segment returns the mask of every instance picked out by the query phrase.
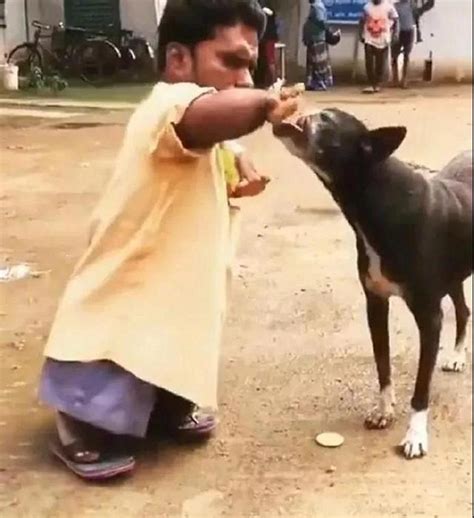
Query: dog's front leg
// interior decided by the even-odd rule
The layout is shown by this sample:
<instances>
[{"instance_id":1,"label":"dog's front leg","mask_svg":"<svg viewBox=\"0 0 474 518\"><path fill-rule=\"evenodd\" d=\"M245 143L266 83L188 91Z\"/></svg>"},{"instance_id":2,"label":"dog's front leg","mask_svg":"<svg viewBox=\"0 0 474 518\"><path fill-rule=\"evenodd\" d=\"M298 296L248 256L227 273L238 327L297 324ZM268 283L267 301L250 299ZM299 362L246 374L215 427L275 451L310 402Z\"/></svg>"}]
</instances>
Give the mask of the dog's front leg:
<instances>
[{"instance_id":1,"label":"dog's front leg","mask_svg":"<svg viewBox=\"0 0 474 518\"><path fill-rule=\"evenodd\" d=\"M391 377L389 334L388 318L389 314L389 301L366 290L367 310L368 323L370 331L377 370L380 390L378 405L375 410L368 415L365 421L366 427L370 429L385 429L393 422L394 416L394 408L395 400Z\"/></svg>"},{"instance_id":2,"label":"dog's front leg","mask_svg":"<svg viewBox=\"0 0 474 518\"><path fill-rule=\"evenodd\" d=\"M409 459L425 455L428 451L428 411L431 380L438 354L442 322L441 300L434 301L418 300L410 305L419 329L420 337L420 358L414 394L411 403L412 413L407 433L401 444L405 457Z\"/></svg>"}]
</instances>

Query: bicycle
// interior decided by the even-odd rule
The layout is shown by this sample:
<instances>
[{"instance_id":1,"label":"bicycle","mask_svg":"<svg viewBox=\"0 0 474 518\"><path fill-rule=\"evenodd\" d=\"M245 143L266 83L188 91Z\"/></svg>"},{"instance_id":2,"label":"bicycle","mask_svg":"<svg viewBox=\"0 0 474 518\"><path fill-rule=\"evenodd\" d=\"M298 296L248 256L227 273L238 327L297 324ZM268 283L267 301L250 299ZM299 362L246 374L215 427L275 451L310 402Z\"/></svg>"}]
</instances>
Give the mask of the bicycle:
<instances>
[{"instance_id":1,"label":"bicycle","mask_svg":"<svg viewBox=\"0 0 474 518\"><path fill-rule=\"evenodd\" d=\"M122 55L122 65L125 69L129 78L136 81L149 81L155 79L156 74L155 65L155 55L152 47L147 40L141 37L134 36L134 32L129 30L120 30L120 41L119 48Z\"/></svg>"},{"instance_id":2,"label":"bicycle","mask_svg":"<svg viewBox=\"0 0 474 518\"><path fill-rule=\"evenodd\" d=\"M20 79L27 79L34 67L44 71L46 58L53 64L52 69L65 74L76 74L84 81L95 86L109 84L115 80L120 69L122 57L120 51L113 43L109 41L104 33L92 32L80 27L65 27L62 23L56 26L45 24L35 20L31 23L35 29L33 41L20 44L11 51L8 57L8 63L18 65ZM41 39L52 39L51 50L41 44ZM45 36L43 31L49 31L52 33Z\"/></svg>"}]
</instances>

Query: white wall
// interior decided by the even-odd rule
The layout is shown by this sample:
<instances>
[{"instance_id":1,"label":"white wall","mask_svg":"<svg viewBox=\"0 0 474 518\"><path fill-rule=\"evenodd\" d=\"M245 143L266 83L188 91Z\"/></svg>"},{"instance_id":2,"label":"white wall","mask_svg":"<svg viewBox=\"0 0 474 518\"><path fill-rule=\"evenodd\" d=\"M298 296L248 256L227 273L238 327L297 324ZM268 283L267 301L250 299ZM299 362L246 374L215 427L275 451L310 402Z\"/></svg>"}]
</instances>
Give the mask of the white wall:
<instances>
[{"instance_id":1,"label":"white wall","mask_svg":"<svg viewBox=\"0 0 474 518\"><path fill-rule=\"evenodd\" d=\"M24 3L17 0L6 0L5 7L5 17L6 21L5 38L6 51L8 52L15 46L25 41L26 37L26 24L24 7Z\"/></svg>"},{"instance_id":2,"label":"white wall","mask_svg":"<svg viewBox=\"0 0 474 518\"><path fill-rule=\"evenodd\" d=\"M64 21L64 0L28 0L28 17L30 22L36 19L47 24L57 24L62 21Z\"/></svg>"},{"instance_id":3,"label":"white wall","mask_svg":"<svg viewBox=\"0 0 474 518\"><path fill-rule=\"evenodd\" d=\"M16 46L27 40L32 38L34 29L31 26L31 21L38 20L47 24L56 24L63 20L64 16L63 9L63 0L25 0L6 0L5 10L6 18L6 29L2 29L3 35L3 42L4 48L0 48L0 59L3 59L5 53L7 54Z\"/></svg>"},{"instance_id":4,"label":"white wall","mask_svg":"<svg viewBox=\"0 0 474 518\"><path fill-rule=\"evenodd\" d=\"M435 7L422 17L421 24L424 41L416 46L413 53L414 66L418 69L415 73L419 74L431 50L433 52L435 80L472 80L472 0L435 0ZM354 48L358 29L354 26L342 26L343 35L342 40L338 46L331 49L331 57L337 80L337 72L345 73L352 68ZM303 24L308 12L308 0L300 0L302 13L300 24L298 63L301 67L305 65L305 49L301 42L301 33ZM362 70L363 50L361 45L359 51L358 69Z\"/></svg>"},{"instance_id":5,"label":"white wall","mask_svg":"<svg viewBox=\"0 0 474 518\"><path fill-rule=\"evenodd\" d=\"M157 44L157 6L159 6L157 0L120 0L120 9L122 25L123 29L133 30L138 35L144 37L154 46Z\"/></svg>"},{"instance_id":6,"label":"white wall","mask_svg":"<svg viewBox=\"0 0 474 518\"><path fill-rule=\"evenodd\" d=\"M422 19L422 30L424 41L415 47L414 54L414 59L420 62L427 58L429 51L433 51L435 77L442 79L448 77L460 80L468 78L472 79L472 0L436 0L435 7L424 15Z\"/></svg>"}]
</instances>

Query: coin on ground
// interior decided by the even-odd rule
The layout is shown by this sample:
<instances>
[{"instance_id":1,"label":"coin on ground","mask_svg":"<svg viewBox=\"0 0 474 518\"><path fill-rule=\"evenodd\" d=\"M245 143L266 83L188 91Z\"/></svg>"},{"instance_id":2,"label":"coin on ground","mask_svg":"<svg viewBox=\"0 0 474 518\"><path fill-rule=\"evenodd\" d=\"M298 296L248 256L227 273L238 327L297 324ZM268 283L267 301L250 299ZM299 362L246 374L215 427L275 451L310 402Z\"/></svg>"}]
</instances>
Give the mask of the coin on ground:
<instances>
[{"instance_id":1,"label":"coin on ground","mask_svg":"<svg viewBox=\"0 0 474 518\"><path fill-rule=\"evenodd\" d=\"M333 448L340 447L344 442L344 437L338 433L330 432L325 432L317 435L315 439L317 444L324 447L329 448Z\"/></svg>"}]
</instances>

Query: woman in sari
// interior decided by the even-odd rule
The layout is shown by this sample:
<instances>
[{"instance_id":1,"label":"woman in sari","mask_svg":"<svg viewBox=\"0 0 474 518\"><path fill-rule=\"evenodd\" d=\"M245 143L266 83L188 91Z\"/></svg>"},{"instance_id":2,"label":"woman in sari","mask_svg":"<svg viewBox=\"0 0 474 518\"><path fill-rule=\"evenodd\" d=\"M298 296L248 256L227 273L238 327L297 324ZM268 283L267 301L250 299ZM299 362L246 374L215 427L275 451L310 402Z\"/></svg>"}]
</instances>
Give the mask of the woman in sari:
<instances>
[{"instance_id":1,"label":"woman in sari","mask_svg":"<svg viewBox=\"0 0 474 518\"><path fill-rule=\"evenodd\" d=\"M306 82L306 89L310 91L324 91L333 85L333 80L326 37L327 21L327 14L326 9L322 0L309 0L310 10L308 17L303 28L303 42L307 49Z\"/></svg>"}]
</instances>

